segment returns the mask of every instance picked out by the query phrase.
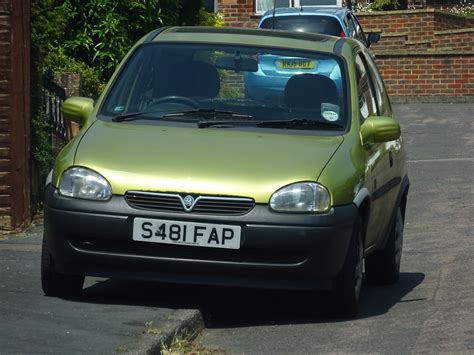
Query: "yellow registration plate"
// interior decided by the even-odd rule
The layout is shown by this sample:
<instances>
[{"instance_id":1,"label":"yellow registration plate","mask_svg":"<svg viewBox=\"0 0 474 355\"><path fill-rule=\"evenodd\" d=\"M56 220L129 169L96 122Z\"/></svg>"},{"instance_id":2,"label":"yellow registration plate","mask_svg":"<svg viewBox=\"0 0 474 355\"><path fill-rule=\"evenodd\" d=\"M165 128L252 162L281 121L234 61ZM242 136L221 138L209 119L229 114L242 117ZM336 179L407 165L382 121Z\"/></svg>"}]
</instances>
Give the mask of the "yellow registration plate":
<instances>
[{"instance_id":1,"label":"yellow registration plate","mask_svg":"<svg viewBox=\"0 0 474 355\"><path fill-rule=\"evenodd\" d=\"M281 60L277 60L277 67L280 69L314 69L316 64L316 61L312 60L302 59L283 59Z\"/></svg>"}]
</instances>

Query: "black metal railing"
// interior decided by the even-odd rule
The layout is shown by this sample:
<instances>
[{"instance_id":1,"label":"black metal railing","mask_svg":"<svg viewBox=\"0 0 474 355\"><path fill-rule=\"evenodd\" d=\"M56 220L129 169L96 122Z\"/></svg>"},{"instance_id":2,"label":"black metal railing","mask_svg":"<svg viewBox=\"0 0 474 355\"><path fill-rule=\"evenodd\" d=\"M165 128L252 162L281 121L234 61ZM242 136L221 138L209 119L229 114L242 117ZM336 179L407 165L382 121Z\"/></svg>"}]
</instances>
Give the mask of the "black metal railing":
<instances>
[{"instance_id":1,"label":"black metal railing","mask_svg":"<svg viewBox=\"0 0 474 355\"><path fill-rule=\"evenodd\" d=\"M52 71L48 70L43 76L44 102L47 115L52 128L51 140L53 140L53 136L61 139L65 141L68 140L68 127L67 120L63 116L61 110L62 105L66 97L66 93L64 89L55 82Z\"/></svg>"}]
</instances>

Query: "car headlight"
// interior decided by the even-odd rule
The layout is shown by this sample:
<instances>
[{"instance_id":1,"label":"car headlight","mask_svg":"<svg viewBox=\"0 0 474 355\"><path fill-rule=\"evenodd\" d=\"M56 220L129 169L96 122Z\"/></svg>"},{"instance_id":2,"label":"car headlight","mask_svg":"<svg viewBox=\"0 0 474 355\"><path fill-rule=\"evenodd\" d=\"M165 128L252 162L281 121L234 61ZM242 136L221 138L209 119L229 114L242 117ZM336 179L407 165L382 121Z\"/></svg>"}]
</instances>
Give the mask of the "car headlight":
<instances>
[{"instance_id":1,"label":"car headlight","mask_svg":"<svg viewBox=\"0 0 474 355\"><path fill-rule=\"evenodd\" d=\"M274 211L291 212L325 212L329 210L330 206L330 196L328 190L323 186L319 184L311 182L302 182L289 185L275 192L270 199L270 206Z\"/></svg>"},{"instance_id":2,"label":"car headlight","mask_svg":"<svg viewBox=\"0 0 474 355\"><path fill-rule=\"evenodd\" d=\"M78 167L72 167L64 172L60 182L59 191L61 195L77 198L96 200L100 200L102 201L110 199L112 195L112 190L110 185L104 177L97 173L86 168Z\"/></svg>"}]
</instances>

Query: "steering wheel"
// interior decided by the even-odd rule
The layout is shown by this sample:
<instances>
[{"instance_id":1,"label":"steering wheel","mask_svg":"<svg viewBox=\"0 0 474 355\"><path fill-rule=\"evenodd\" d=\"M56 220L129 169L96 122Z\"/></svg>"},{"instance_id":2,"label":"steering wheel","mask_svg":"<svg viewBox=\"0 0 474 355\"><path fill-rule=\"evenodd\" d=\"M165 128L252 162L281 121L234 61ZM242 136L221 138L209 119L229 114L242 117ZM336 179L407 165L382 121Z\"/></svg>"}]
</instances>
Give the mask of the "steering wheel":
<instances>
[{"instance_id":1,"label":"steering wheel","mask_svg":"<svg viewBox=\"0 0 474 355\"><path fill-rule=\"evenodd\" d=\"M181 96L175 95L171 95L169 96L165 96L158 99L153 102L153 105L165 103L170 102L174 102L179 103L198 109L200 108L200 104L195 100L188 97Z\"/></svg>"}]
</instances>

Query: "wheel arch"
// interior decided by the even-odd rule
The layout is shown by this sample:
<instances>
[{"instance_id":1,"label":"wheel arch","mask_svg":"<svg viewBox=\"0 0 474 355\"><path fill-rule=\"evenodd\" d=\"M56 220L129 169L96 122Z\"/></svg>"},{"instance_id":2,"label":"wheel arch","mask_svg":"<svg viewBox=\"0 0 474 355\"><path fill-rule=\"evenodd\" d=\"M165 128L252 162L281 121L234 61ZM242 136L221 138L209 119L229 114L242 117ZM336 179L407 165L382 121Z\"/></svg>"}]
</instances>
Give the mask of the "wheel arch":
<instances>
[{"instance_id":1,"label":"wheel arch","mask_svg":"<svg viewBox=\"0 0 474 355\"><path fill-rule=\"evenodd\" d=\"M403 184L402 187L400 196L401 196L399 203L401 209L403 220L404 222L405 220L408 194L410 186L409 180L407 176L405 176L406 180L406 184Z\"/></svg>"},{"instance_id":2,"label":"wheel arch","mask_svg":"<svg viewBox=\"0 0 474 355\"><path fill-rule=\"evenodd\" d=\"M410 184L409 179L407 175L405 175L402 180L397 198L396 203L392 212L392 215L388 227L387 231L390 231L395 222L397 214L397 207L400 206L402 210L402 214L403 222L405 221L405 214L407 202L408 193ZM384 248L388 239L388 233L385 233L385 236L378 245L376 249Z\"/></svg>"},{"instance_id":3,"label":"wheel arch","mask_svg":"<svg viewBox=\"0 0 474 355\"><path fill-rule=\"evenodd\" d=\"M366 188L362 188L359 192L354 200L354 204L357 206L361 220L362 226L362 235L364 247L365 249L366 237L366 232L367 228L370 209L370 193Z\"/></svg>"}]
</instances>

